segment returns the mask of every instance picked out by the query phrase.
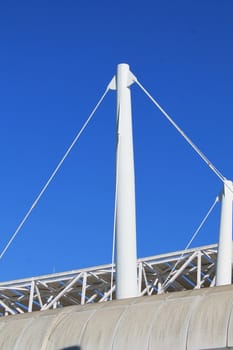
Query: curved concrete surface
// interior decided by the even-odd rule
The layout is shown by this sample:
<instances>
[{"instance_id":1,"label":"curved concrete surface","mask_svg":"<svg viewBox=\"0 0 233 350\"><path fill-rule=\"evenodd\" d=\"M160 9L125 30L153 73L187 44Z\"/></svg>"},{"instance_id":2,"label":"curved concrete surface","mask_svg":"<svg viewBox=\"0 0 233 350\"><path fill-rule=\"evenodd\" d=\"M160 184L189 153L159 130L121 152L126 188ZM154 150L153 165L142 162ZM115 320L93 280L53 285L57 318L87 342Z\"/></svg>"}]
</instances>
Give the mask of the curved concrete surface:
<instances>
[{"instance_id":1,"label":"curved concrete surface","mask_svg":"<svg viewBox=\"0 0 233 350\"><path fill-rule=\"evenodd\" d=\"M173 293L148 297L143 297L75 307L68 307L60 309L13 316L1 317L0 322L0 350L27 349L50 350L54 349L79 350L150 350L155 349L159 350L224 349L233 349L233 317L232 313L233 299L233 286L226 286L197 290Z\"/></svg>"}]
</instances>

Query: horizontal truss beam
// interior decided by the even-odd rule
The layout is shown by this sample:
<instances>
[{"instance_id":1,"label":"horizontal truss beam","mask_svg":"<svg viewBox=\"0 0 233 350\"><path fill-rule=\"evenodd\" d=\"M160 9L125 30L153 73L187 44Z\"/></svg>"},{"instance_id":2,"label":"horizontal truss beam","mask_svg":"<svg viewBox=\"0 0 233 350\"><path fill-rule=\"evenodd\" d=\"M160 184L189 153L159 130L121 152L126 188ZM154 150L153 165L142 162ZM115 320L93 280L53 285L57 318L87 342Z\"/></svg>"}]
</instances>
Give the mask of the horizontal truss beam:
<instances>
[{"instance_id":1,"label":"horizontal truss beam","mask_svg":"<svg viewBox=\"0 0 233 350\"><path fill-rule=\"evenodd\" d=\"M111 279L112 267L110 264L84 269L71 271L12 281L0 283L0 316L13 315L21 313L58 308L74 305L83 305L87 303L102 302L108 301L115 298L115 268L114 266L113 285L111 285ZM177 291L210 287L214 285L215 277L217 254L217 244L192 249L164 254L138 259L137 263L138 281L138 291L140 296L172 292Z\"/></svg>"}]
</instances>

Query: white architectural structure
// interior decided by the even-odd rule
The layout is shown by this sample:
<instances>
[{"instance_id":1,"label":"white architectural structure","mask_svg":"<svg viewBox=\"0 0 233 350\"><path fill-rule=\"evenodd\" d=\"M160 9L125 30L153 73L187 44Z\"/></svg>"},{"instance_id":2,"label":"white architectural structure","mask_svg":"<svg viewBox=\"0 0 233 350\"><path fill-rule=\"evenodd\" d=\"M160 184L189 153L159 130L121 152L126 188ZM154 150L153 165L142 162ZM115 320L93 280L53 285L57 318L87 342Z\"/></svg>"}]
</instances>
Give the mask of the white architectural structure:
<instances>
[{"instance_id":1,"label":"white architectural structure","mask_svg":"<svg viewBox=\"0 0 233 350\"><path fill-rule=\"evenodd\" d=\"M232 181L226 180L224 184L223 191L221 197L221 214L219 236L219 244L217 264L216 279L216 286L231 284L232 282L232 216L232 212L233 188Z\"/></svg>"},{"instance_id":2,"label":"white architectural structure","mask_svg":"<svg viewBox=\"0 0 233 350\"><path fill-rule=\"evenodd\" d=\"M233 286L223 286L147 297L126 299L91 305L69 307L60 309L2 318L0 320L0 350L59 350L133 350L195 350L233 349Z\"/></svg>"},{"instance_id":3,"label":"white architectural structure","mask_svg":"<svg viewBox=\"0 0 233 350\"><path fill-rule=\"evenodd\" d=\"M60 308L68 306L81 305L99 302L100 303L110 300L111 293L115 299L116 282L114 278L112 289L111 286L111 264L101 266L31 278L0 283L0 316L20 314L35 311L41 311L49 309ZM155 295L162 292L166 292L182 291L194 289L198 289L215 285L215 277L217 254L217 245L211 245L192 249L138 259L137 264L138 292L138 296L146 296ZM166 285L163 284L167 281Z\"/></svg>"},{"instance_id":4,"label":"white architectural structure","mask_svg":"<svg viewBox=\"0 0 233 350\"><path fill-rule=\"evenodd\" d=\"M130 72L128 64L118 65L116 76L107 88L117 89L117 135L115 223L116 243L116 264L112 281L112 265L108 265L15 281L0 283L0 312L2 316L0 320L0 349L32 349L45 350L49 349L98 350L148 350L157 349L161 350L226 349L233 349L233 311L232 260L232 212L233 186L231 181L227 181L223 176L171 118L159 105ZM168 120L219 178L224 182L219 237L219 249L217 258L217 245L213 245L136 260L136 229L133 144L130 91L129 87L133 82L137 83ZM72 147L70 147L34 203L38 201ZM72 144L74 144L94 112L92 113ZM109 301L112 296L122 300ZM4 251L18 232L18 228ZM23 220L22 225L30 213L31 209ZM176 291L180 293L168 293Z\"/></svg>"},{"instance_id":5,"label":"white architectural structure","mask_svg":"<svg viewBox=\"0 0 233 350\"><path fill-rule=\"evenodd\" d=\"M137 283L137 263L136 240L135 186L134 171L133 137L132 132L131 98L129 86L133 83L134 78L127 64L120 64L117 68L116 80L117 100L117 141L116 164L116 224L115 228L116 238L116 295L117 299L132 297L136 297L138 292Z\"/></svg>"}]
</instances>

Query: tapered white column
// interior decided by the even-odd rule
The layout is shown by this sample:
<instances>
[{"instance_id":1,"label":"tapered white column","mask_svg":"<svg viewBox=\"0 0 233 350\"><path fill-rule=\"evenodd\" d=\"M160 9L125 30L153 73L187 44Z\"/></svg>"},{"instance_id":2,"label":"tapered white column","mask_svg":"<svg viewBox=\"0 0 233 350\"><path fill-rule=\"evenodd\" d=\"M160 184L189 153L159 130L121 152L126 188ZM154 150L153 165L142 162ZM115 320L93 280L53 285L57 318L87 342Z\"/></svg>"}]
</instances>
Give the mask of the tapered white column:
<instances>
[{"instance_id":1,"label":"tapered white column","mask_svg":"<svg viewBox=\"0 0 233 350\"><path fill-rule=\"evenodd\" d=\"M135 189L134 166L132 127L131 96L129 86L133 83L134 77L130 71L128 64L119 64L117 68L116 82L117 98L117 139L116 174L116 298L119 299L132 297L136 297L138 292L137 283L137 264L136 241L136 226L135 203Z\"/></svg>"},{"instance_id":2,"label":"tapered white column","mask_svg":"<svg viewBox=\"0 0 233 350\"><path fill-rule=\"evenodd\" d=\"M233 186L232 181L225 180L223 191L221 198L221 213L219 234L218 253L217 259L216 276L216 286L231 284L232 278L232 207L233 193L230 191L233 191Z\"/></svg>"}]
</instances>

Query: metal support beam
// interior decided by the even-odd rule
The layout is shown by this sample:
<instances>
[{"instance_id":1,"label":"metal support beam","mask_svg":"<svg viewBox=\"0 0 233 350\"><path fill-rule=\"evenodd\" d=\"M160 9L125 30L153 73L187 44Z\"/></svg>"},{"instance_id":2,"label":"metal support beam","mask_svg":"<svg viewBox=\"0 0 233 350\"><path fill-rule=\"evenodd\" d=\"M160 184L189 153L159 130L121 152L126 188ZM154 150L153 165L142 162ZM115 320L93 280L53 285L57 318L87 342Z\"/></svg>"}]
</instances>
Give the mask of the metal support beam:
<instances>
[{"instance_id":1,"label":"metal support beam","mask_svg":"<svg viewBox=\"0 0 233 350\"><path fill-rule=\"evenodd\" d=\"M19 280L0 283L0 316L11 315L27 312L43 310L49 308L61 308L71 305L86 304L96 302L104 302L110 300L112 295L115 300L115 277L112 284L112 264L109 264L80 270L74 270L65 272ZM138 268L138 278L139 282L138 295L144 295L159 294L164 291L164 281L176 274L176 277L171 284L166 285L166 292L181 291L181 290L214 286L217 254L217 245L211 245L187 250L143 258L138 260L137 264ZM173 271L174 264L177 265L177 269ZM194 258L195 251L197 254Z\"/></svg>"},{"instance_id":2,"label":"metal support beam","mask_svg":"<svg viewBox=\"0 0 233 350\"><path fill-rule=\"evenodd\" d=\"M142 284L142 280L143 266L142 262L140 262L138 266L138 296L141 295Z\"/></svg>"},{"instance_id":3,"label":"metal support beam","mask_svg":"<svg viewBox=\"0 0 233 350\"><path fill-rule=\"evenodd\" d=\"M85 271L83 274L83 279L82 290L81 301L81 305L84 305L85 304L86 294L87 278L87 274Z\"/></svg>"},{"instance_id":4,"label":"metal support beam","mask_svg":"<svg viewBox=\"0 0 233 350\"><path fill-rule=\"evenodd\" d=\"M0 299L0 304L5 310L5 314L6 316L9 312L11 315L15 315L17 312L12 309L2 301Z\"/></svg>"},{"instance_id":5,"label":"metal support beam","mask_svg":"<svg viewBox=\"0 0 233 350\"><path fill-rule=\"evenodd\" d=\"M173 276L169 279L165 285L161 288L160 293L164 292L168 287L170 285L174 282L177 278L185 269L190 263L198 254L198 252L194 252L183 264L180 268L174 271L175 272Z\"/></svg>"},{"instance_id":6,"label":"metal support beam","mask_svg":"<svg viewBox=\"0 0 233 350\"><path fill-rule=\"evenodd\" d=\"M224 186L221 198L222 205L221 206L221 213L219 235L219 241L217 261L216 276L216 286L231 284L232 280L232 210L233 190L233 186L232 181L225 180Z\"/></svg>"},{"instance_id":7,"label":"metal support beam","mask_svg":"<svg viewBox=\"0 0 233 350\"><path fill-rule=\"evenodd\" d=\"M132 132L131 97L129 86L134 82L134 77L130 71L128 64L119 64L117 68L116 82L117 96L117 139L116 174L116 298L119 299L138 296L137 277L137 264L136 241L136 226L135 203L135 190L134 167L133 142Z\"/></svg>"},{"instance_id":8,"label":"metal support beam","mask_svg":"<svg viewBox=\"0 0 233 350\"><path fill-rule=\"evenodd\" d=\"M200 288L201 286L201 260L202 256L201 252L198 252L197 257L197 275L196 288Z\"/></svg>"},{"instance_id":9,"label":"metal support beam","mask_svg":"<svg viewBox=\"0 0 233 350\"><path fill-rule=\"evenodd\" d=\"M69 283L67 285L58 295L53 298L53 296L51 296L51 300L50 301L49 299L47 304L43 306L41 310L46 310L52 307L59 299L60 298L68 291L69 291L70 288L81 278L82 274L81 272L78 276L77 276Z\"/></svg>"},{"instance_id":10,"label":"metal support beam","mask_svg":"<svg viewBox=\"0 0 233 350\"><path fill-rule=\"evenodd\" d=\"M35 286L35 282L33 279L31 283L30 290L29 299L28 312L32 312L33 301L34 293Z\"/></svg>"}]
</instances>

